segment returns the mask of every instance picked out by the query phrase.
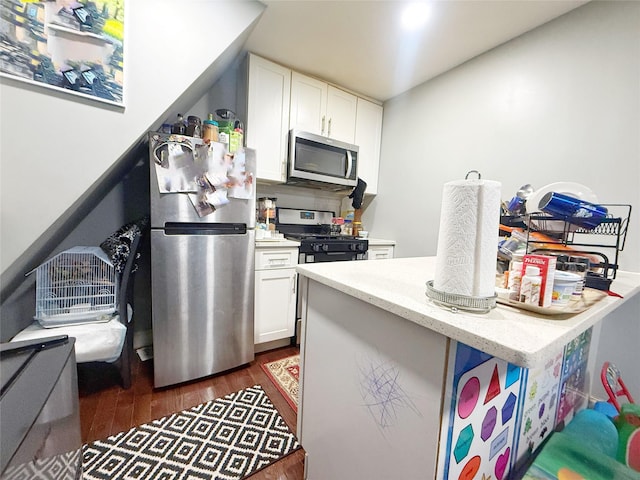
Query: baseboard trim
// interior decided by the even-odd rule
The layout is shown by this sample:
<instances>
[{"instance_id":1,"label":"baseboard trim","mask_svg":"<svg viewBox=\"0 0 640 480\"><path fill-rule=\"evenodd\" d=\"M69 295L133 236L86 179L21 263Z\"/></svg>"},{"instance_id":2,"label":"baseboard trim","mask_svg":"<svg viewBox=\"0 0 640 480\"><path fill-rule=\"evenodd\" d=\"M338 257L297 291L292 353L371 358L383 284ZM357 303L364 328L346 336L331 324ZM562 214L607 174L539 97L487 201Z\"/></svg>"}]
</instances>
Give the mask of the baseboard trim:
<instances>
[{"instance_id":1,"label":"baseboard trim","mask_svg":"<svg viewBox=\"0 0 640 480\"><path fill-rule=\"evenodd\" d=\"M261 344L255 344L254 349L254 353L259 353L274 349L283 347L291 345L291 340L288 336L287 338L277 340L269 342L259 343Z\"/></svg>"}]
</instances>

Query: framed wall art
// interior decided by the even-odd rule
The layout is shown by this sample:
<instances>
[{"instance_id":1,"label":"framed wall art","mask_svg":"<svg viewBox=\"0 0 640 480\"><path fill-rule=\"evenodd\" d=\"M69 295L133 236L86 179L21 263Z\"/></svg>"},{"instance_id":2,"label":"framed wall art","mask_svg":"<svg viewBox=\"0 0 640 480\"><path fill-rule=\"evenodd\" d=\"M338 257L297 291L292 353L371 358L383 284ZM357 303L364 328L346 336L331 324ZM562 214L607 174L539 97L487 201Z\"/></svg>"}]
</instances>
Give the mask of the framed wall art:
<instances>
[{"instance_id":1,"label":"framed wall art","mask_svg":"<svg viewBox=\"0 0 640 480\"><path fill-rule=\"evenodd\" d=\"M10 0L1 0L0 21L0 75L124 107L124 0L100 0L79 2L71 0L26 1Z\"/></svg>"}]
</instances>

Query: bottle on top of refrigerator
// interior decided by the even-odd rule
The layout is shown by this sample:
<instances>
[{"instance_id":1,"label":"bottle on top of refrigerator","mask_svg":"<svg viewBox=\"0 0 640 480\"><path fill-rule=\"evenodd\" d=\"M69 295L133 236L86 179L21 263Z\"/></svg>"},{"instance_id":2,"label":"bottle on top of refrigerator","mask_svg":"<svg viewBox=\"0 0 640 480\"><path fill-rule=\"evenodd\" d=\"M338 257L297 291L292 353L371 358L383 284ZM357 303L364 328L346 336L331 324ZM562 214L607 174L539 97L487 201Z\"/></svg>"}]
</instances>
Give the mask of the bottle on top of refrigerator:
<instances>
[{"instance_id":1,"label":"bottle on top of refrigerator","mask_svg":"<svg viewBox=\"0 0 640 480\"><path fill-rule=\"evenodd\" d=\"M186 124L183 115L179 113L178 115L177 113L177 118L176 122L172 125L171 129L171 133L174 134L186 135Z\"/></svg>"},{"instance_id":2,"label":"bottle on top of refrigerator","mask_svg":"<svg viewBox=\"0 0 640 480\"><path fill-rule=\"evenodd\" d=\"M196 137L197 138L201 138L202 134L202 123L200 118L192 115L193 116L188 116L187 121L187 126L186 131L188 136Z\"/></svg>"},{"instance_id":3,"label":"bottle on top of refrigerator","mask_svg":"<svg viewBox=\"0 0 640 480\"><path fill-rule=\"evenodd\" d=\"M525 275L522 276L520 292L520 301L527 304L535 305L539 305L540 299L540 293L542 282L542 278L540 274L540 268L530 265L525 268Z\"/></svg>"},{"instance_id":4,"label":"bottle on top of refrigerator","mask_svg":"<svg viewBox=\"0 0 640 480\"><path fill-rule=\"evenodd\" d=\"M202 138L206 141L212 142L218 142L218 123L214 119L213 114L208 114L208 119L204 120L202 128L203 132Z\"/></svg>"}]
</instances>

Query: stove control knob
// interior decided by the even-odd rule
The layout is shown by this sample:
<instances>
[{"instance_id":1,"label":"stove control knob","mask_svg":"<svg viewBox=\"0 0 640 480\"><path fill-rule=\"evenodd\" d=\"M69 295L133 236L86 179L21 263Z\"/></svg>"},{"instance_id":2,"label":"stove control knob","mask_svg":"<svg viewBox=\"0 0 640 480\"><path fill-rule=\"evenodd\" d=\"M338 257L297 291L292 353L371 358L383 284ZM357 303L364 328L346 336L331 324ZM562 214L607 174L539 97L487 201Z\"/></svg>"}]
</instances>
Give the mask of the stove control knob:
<instances>
[{"instance_id":1,"label":"stove control knob","mask_svg":"<svg viewBox=\"0 0 640 480\"><path fill-rule=\"evenodd\" d=\"M321 244L317 244L316 243L312 244L312 250L315 252L320 252L321 248Z\"/></svg>"},{"instance_id":2,"label":"stove control knob","mask_svg":"<svg viewBox=\"0 0 640 480\"><path fill-rule=\"evenodd\" d=\"M323 244L322 247L322 249L324 252L328 252L329 248L329 245L327 244Z\"/></svg>"}]
</instances>

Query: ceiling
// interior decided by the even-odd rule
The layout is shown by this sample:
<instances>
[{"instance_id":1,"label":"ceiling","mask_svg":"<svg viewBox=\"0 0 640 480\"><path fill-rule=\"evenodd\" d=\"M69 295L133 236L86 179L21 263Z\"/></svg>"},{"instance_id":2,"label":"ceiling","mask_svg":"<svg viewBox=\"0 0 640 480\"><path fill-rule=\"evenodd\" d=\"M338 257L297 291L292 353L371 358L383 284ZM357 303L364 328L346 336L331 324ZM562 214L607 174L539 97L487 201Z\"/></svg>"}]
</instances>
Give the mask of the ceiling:
<instances>
[{"instance_id":1,"label":"ceiling","mask_svg":"<svg viewBox=\"0 0 640 480\"><path fill-rule=\"evenodd\" d=\"M411 2L403 0L289 0L261 0L267 7L245 46L250 51L296 70L325 80L377 100L384 101L412 88L470 59L586 3L586 0L500 0L496 1L474 0L439 0L430 2L430 16L425 26L419 31L407 32L400 27L400 17L404 7Z\"/></svg>"}]
</instances>

